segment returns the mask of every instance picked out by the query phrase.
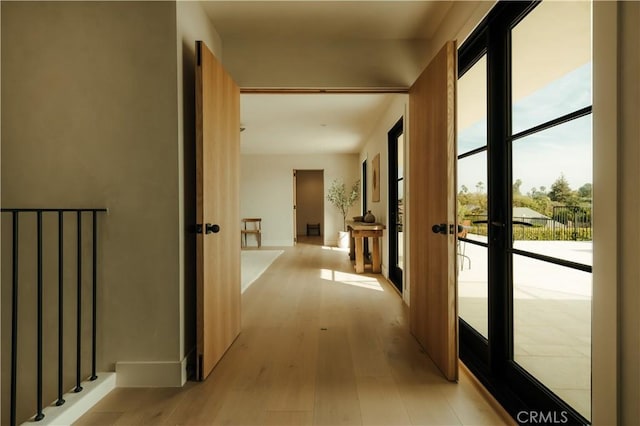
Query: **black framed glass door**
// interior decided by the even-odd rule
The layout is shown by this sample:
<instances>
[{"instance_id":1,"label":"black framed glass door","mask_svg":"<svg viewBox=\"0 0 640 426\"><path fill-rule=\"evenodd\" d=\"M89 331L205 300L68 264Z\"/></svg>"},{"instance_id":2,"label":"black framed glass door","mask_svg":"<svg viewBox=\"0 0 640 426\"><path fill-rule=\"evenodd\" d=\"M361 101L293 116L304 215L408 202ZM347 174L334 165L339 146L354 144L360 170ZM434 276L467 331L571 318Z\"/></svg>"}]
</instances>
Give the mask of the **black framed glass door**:
<instances>
[{"instance_id":1,"label":"black framed glass door","mask_svg":"<svg viewBox=\"0 0 640 426\"><path fill-rule=\"evenodd\" d=\"M362 165L361 174L362 172L361 181L361 190L362 198L361 196L362 210L362 216L364 217L367 213L369 209L368 204L368 193L367 176L368 170L367 163L367 159L362 161ZM370 255L369 250L369 239L364 237L363 246L363 251L366 258L369 259Z\"/></svg>"},{"instance_id":2,"label":"black framed glass door","mask_svg":"<svg viewBox=\"0 0 640 426\"><path fill-rule=\"evenodd\" d=\"M404 245L404 140L403 119L401 118L388 133L388 173L389 179L388 183L389 209L389 278L398 290L402 293L403 289Z\"/></svg>"},{"instance_id":3,"label":"black framed glass door","mask_svg":"<svg viewBox=\"0 0 640 426\"><path fill-rule=\"evenodd\" d=\"M591 417L591 255L593 247L591 236L591 6L589 2L499 2L459 50L458 219L462 226L458 249L459 273L460 357L519 423L543 423L586 424Z\"/></svg>"}]
</instances>

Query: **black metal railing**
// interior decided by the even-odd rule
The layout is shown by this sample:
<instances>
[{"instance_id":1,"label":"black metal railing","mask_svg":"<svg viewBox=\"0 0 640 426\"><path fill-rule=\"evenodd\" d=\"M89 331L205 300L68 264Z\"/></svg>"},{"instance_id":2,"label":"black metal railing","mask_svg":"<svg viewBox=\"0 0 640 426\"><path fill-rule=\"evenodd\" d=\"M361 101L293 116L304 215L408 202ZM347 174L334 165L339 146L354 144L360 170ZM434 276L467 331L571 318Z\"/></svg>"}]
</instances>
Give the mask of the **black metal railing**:
<instances>
[{"instance_id":1,"label":"black metal railing","mask_svg":"<svg viewBox=\"0 0 640 426\"><path fill-rule=\"evenodd\" d=\"M83 230L82 220L84 216L91 216L91 234L92 240L90 252L92 259L91 290L91 374L89 380L96 380L97 320L98 214L108 211L104 209L1 208L1 212L9 214L10 218L3 215L3 219L11 220L11 330L10 426L27 419L18 418L19 400L19 373L18 365L19 355L18 346L21 339L18 313L21 306L28 306L32 301L21 301L20 297L21 289L25 284L19 273L24 270L25 245L28 250L33 244L33 240L26 238L21 241L21 233L29 234L33 229L28 227L35 217L35 265L36 318L35 413L34 420L38 421L44 418L43 408L43 355L45 350L43 344L43 320L45 271L43 264L46 255L51 260L55 254L43 252L45 241L57 238L57 275L57 290L58 301L57 306L57 350L46 354L48 360L57 357L57 399L54 404L59 407L66 402L63 398L65 386L64 380L65 350L64 338L65 326L65 299L64 290L65 278L65 219L76 222L76 273L75 360L76 368L74 393L82 391L82 380L83 324L82 308L83 304L83 234L88 233ZM45 229L42 218L54 219L57 214L57 225ZM27 407L23 412L34 412Z\"/></svg>"},{"instance_id":2,"label":"black metal railing","mask_svg":"<svg viewBox=\"0 0 640 426\"><path fill-rule=\"evenodd\" d=\"M536 240L559 241L592 241L591 207L567 206L553 206L552 217L541 216L514 216L512 220L514 240ZM468 233L487 236L487 214L481 215L466 215L460 222L466 221L470 223L468 227Z\"/></svg>"},{"instance_id":3,"label":"black metal railing","mask_svg":"<svg viewBox=\"0 0 640 426\"><path fill-rule=\"evenodd\" d=\"M592 231L591 210L591 206L554 206L552 216L552 225L554 229L554 234L560 233L562 239L571 240L592 240Z\"/></svg>"}]
</instances>

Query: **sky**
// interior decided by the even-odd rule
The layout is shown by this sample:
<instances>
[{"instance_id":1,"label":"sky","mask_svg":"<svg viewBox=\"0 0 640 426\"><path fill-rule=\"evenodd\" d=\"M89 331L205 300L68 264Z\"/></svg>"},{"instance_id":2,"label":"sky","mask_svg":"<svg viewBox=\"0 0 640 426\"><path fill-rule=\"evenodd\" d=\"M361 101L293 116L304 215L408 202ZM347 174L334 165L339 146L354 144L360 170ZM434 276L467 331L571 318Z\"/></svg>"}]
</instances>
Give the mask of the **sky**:
<instances>
[{"instance_id":1,"label":"sky","mask_svg":"<svg viewBox=\"0 0 640 426\"><path fill-rule=\"evenodd\" d=\"M545 185L547 192L558 177L563 174L574 191L584 184L592 182L592 154L591 115L583 117L513 142L513 180L522 179L521 192L525 193ZM558 117L591 105L591 61L565 75L514 104L513 109L513 132L517 133ZM482 180L486 191L486 164L485 153L460 160L458 164L458 187L465 185L471 191L475 191L478 182ZM486 117L458 132L458 155L486 144Z\"/></svg>"}]
</instances>

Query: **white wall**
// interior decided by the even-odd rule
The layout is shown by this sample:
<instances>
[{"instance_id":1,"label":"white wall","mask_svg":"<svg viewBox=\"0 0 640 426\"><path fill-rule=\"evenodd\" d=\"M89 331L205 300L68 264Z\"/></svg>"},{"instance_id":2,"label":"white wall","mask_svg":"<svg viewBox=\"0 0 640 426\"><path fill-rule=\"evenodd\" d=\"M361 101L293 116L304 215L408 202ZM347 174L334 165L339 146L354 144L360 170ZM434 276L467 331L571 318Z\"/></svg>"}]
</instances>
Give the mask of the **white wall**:
<instances>
[{"instance_id":1,"label":"white wall","mask_svg":"<svg viewBox=\"0 0 640 426\"><path fill-rule=\"evenodd\" d=\"M382 242L382 272L385 277L388 277L388 245L389 238L388 231L389 227L388 218L388 133L400 118L404 117L408 108L408 95L404 94L394 95L387 109L377 122L373 130L367 139L363 148L359 156L360 160L360 165L366 158L367 164L367 196L368 204L367 209L371 211L375 216L377 222L382 223L387 227ZM373 168L372 164L373 158L380 153L380 202L372 202L372 187L373 189L372 176ZM405 126L407 126L407 120L405 120Z\"/></svg>"},{"instance_id":2,"label":"white wall","mask_svg":"<svg viewBox=\"0 0 640 426\"><path fill-rule=\"evenodd\" d=\"M618 187L618 153L620 142L618 138L618 78L618 6L613 2L596 2L593 7L593 149L593 241L592 354L592 424L620 424L618 394L620 388L618 366L619 361L618 304L620 290L618 285L619 229L616 218L619 214L618 192L611 189Z\"/></svg>"},{"instance_id":3,"label":"white wall","mask_svg":"<svg viewBox=\"0 0 640 426\"><path fill-rule=\"evenodd\" d=\"M293 220L293 170L299 169L316 170L323 170L325 194L333 179L342 179L349 185L359 178L358 154L329 154L325 155L241 155L241 217L262 217L262 240L264 246L292 246L294 237ZM342 227L342 217L338 210L329 203L324 202L324 222L321 226L324 231L324 243L328 245L336 245L338 232ZM358 215L357 202L349 216ZM240 227L240 217L238 223Z\"/></svg>"},{"instance_id":4,"label":"white wall","mask_svg":"<svg viewBox=\"0 0 640 426\"><path fill-rule=\"evenodd\" d=\"M618 112L619 128L618 139L619 205L618 209L619 219L618 225L619 239L619 282L620 320L619 337L621 341L620 352L620 374L621 410L619 424L636 424L640 418L640 339L640 203L638 197L638 188L640 188L640 124L638 118L640 114L640 33L640 2L619 2L619 54L618 85L619 95ZM601 282L603 292L611 288L613 281L609 280ZM610 146L611 140L601 140L603 150ZM616 223L616 217L612 216L603 218ZM600 348L600 342L594 338L593 346ZM616 173L615 168L609 173ZM594 388L599 384L594 383Z\"/></svg>"},{"instance_id":5,"label":"white wall","mask_svg":"<svg viewBox=\"0 0 640 426\"><path fill-rule=\"evenodd\" d=\"M596 1L593 6L594 92L593 99L594 167L594 230L592 332L592 421L593 425L634 424L640 416L640 312L640 264L638 257L640 238L639 204L637 195L640 184L640 126L637 119L640 115L640 50L640 2L612 2Z\"/></svg>"}]
</instances>

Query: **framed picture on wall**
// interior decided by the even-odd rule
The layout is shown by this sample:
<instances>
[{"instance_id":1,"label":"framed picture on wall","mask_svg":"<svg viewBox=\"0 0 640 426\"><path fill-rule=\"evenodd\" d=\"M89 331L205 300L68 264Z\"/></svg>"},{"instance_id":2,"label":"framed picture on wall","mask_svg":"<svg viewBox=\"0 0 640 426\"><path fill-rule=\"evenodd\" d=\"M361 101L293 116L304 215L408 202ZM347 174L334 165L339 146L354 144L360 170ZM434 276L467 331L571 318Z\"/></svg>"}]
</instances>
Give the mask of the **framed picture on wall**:
<instances>
[{"instance_id":1,"label":"framed picture on wall","mask_svg":"<svg viewBox=\"0 0 640 426\"><path fill-rule=\"evenodd\" d=\"M379 153L373 158L372 165L372 202L380 202L380 155Z\"/></svg>"}]
</instances>

